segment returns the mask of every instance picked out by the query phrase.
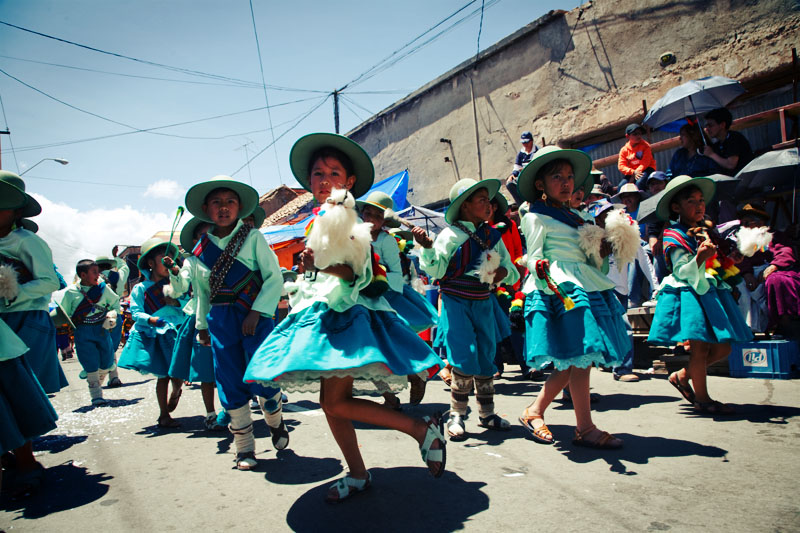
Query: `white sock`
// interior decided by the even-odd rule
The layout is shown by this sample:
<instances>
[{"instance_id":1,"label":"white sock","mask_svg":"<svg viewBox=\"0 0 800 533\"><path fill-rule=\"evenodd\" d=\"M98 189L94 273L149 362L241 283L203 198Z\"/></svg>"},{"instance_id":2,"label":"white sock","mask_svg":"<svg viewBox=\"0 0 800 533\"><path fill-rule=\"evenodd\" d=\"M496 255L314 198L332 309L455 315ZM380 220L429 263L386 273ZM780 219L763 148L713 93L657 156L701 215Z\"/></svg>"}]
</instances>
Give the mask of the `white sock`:
<instances>
[{"instance_id":1,"label":"white sock","mask_svg":"<svg viewBox=\"0 0 800 533\"><path fill-rule=\"evenodd\" d=\"M229 428L234 437L234 442L237 454L255 451L255 441L253 433L253 428L249 405L247 404L239 408L228 410L231 420Z\"/></svg>"},{"instance_id":2,"label":"white sock","mask_svg":"<svg viewBox=\"0 0 800 533\"><path fill-rule=\"evenodd\" d=\"M89 372L88 371L86 380L89 388L90 396L91 400L102 398L102 390L100 382L99 371Z\"/></svg>"}]
</instances>

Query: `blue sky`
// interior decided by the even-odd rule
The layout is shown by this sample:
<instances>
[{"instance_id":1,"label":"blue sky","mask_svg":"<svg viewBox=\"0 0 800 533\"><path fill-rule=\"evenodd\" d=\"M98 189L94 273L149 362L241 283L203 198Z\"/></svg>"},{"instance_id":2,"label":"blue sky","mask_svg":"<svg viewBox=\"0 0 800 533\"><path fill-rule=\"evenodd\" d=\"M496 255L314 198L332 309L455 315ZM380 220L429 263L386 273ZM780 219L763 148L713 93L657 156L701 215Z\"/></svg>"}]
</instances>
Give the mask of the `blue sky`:
<instances>
[{"instance_id":1,"label":"blue sky","mask_svg":"<svg viewBox=\"0 0 800 533\"><path fill-rule=\"evenodd\" d=\"M262 195L282 182L295 187L287 156L294 140L312 131L333 131L333 104L327 93L345 85L459 8L465 9L431 33L427 38L481 7L481 1L455 0L380 2L362 0L289 2L252 0L266 84L293 90L267 89L270 117L264 109L155 131L162 134L129 132L256 109L266 105L249 1L176 0L172 1L0 0L0 21L110 52L170 66L213 74L225 79L202 77L95 52L0 25L0 68L1 126L12 134L0 136L2 167L20 173L44 158L66 158L66 167L47 160L24 176L29 191L37 194L47 210L38 221L63 270L79 255L107 253L111 243L133 244L168 225L188 186L218 174L229 174L253 184ZM342 133L475 54L481 16L475 15L396 64L345 89L340 115ZM579 2L486 0L480 45L482 50L553 9L574 9ZM246 161L282 134L282 138L246 166ZM99 137L107 138L77 143L73 141Z\"/></svg>"}]
</instances>

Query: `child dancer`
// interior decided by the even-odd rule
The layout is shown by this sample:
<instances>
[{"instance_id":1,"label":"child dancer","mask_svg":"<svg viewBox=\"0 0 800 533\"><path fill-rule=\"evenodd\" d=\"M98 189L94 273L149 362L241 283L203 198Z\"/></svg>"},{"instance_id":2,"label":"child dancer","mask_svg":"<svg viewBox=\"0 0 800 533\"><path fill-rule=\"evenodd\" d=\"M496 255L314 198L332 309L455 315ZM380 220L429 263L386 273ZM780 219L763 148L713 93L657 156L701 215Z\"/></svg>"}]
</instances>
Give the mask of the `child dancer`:
<instances>
[{"instance_id":1,"label":"child dancer","mask_svg":"<svg viewBox=\"0 0 800 533\"><path fill-rule=\"evenodd\" d=\"M292 300L291 312L259 348L248 368L245 379L280 383L289 390L312 390L320 387L320 402L332 433L349 467L349 473L330 488L325 501L339 502L369 488L371 477L363 462L353 425L357 421L398 430L411 436L418 442L422 456L432 474L437 477L443 473L445 465L445 444L440 431L441 419L439 415L416 419L368 400L353 397L354 393L375 394L375 384L382 384L384 389L399 390L407 383L406 376L426 370L438 369L439 359L390 307L382 297L368 298L359 292L372 282L371 259L366 255L357 265L335 264L319 270L315 265L315 255L333 251L306 249L301 256L305 273ZM306 135L296 142L290 154L291 169L301 185L312 193L319 204L324 205L333 190L347 190L356 197L365 194L373 183L374 171L370 158L360 146L344 136L322 133Z\"/></svg>"},{"instance_id":2,"label":"child dancer","mask_svg":"<svg viewBox=\"0 0 800 533\"><path fill-rule=\"evenodd\" d=\"M224 410L218 416L215 409L214 400L215 381L212 347L201 344L197 339L196 317L197 311L197 297L192 293L190 301L182 308L186 316L184 323L180 326L172 357L169 373L171 377L190 382L199 382L206 411L204 424L207 429L218 431L225 430L227 425L222 423L225 417ZM173 297L179 297L191 291L191 272L197 268L192 264L198 260L193 256L188 256L180 268L168 256L163 260L170 272L170 286ZM193 218L184 225L180 235L181 246L185 252L191 252L200 238L211 228L212 225L197 218Z\"/></svg>"},{"instance_id":3,"label":"child dancer","mask_svg":"<svg viewBox=\"0 0 800 533\"><path fill-rule=\"evenodd\" d=\"M194 186L187 192L185 201L187 208L195 217L214 224L200 239L192 251L197 261L190 262L189 274L197 300L196 325L201 343L212 347L215 376L220 401L230 418L229 429L234 436L237 469L250 470L257 466L252 421L249 404L251 397L256 396L270 430L272 443L276 450L285 449L289 443L289 435L282 418L281 388L242 382L246 367L254 352L274 327L274 317L282 290L282 279L277 259L261 232L240 220L254 211L258 203L258 193L251 187L226 176L219 176Z\"/></svg>"},{"instance_id":4,"label":"child dancer","mask_svg":"<svg viewBox=\"0 0 800 533\"><path fill-rule=\"evenodd\" d=\"M85 373L93 406L102 406L108 403L102 396L102 384L108 374L116 368L110 332L120 319L118 315L120 311L119 297L106 283L100 280L99 266L91 258L77 262L76 271L80 281L68 287L64 293L59 306L69 318L74 327L75 345L78 359Z\"/></svg>"},{"instance_id":5,"label":"child dancer","mask_svg":"<svg viewBox=\"0 0 800 533\"><path fill-rule=\"evenodd\" d=\"M56 428L57 415L46 395L27 362L22 355L29 350L24 342L0 319L0 400L0 456L13 450L16 461L16 468L13 481L12 495L16 497L31 493L39 486L43 477L43 466L34 459L31 440ZM0 469L0 485L2 485L2 469Z\"/></svg>"},{"instance_id":6,"label":"child dancer","mask_svg":"<svg viewBox=\"0 0 800 533\"><path fill-rule=\"evenodd\" d=\"M143 374L152 374L156 376L156 396L160 411L157 423L158 428L176 428L180 426L179 422L171 417L170 413L176 409L182 392L182 379L169 378L169 369L178 328L182 325L185 316L180 307L185 303L166 296L163 289L169 282L169 274L162 261L165 255L173 255L178 248L160 238L151 238L143 243L137 265L144 279L131 290L131 311L135 324L121 354L119 362L119 367L136 370ZM172 391L168 398L168 387L171 381Z\"/></svg>"},{"instance_id":7,"label":"child dancer","mask_svg":"<svg viewBox=\"0 0 800 533\"><path fill-rule=\"evenodd\" d=\"M706 369L709 365L726 358L731 350L730 343L750 340L753 334L743 318L731 294L731 287L720 277L721 273L707 265L719 254L718 248L705 232L695 233L704 221L705 205L712 200L715 190L715 183L709 178L680 176L670 181L659 200L656 213L661 220L673 219L672 224L664 230L663 247L668 269L672 273L664 278L658 297L655 314L647 342L669 345L689 340L690 348L690 359L687 367L670 375L668 380L699 413L714 415L727 415L735 412L732 407L711 399L707 390Z\"/></svg>"},{"instance_id":8,"label":"child dancer","mask_svg":"<svg viewBox=\"0 0 800 533\"><path fill-rule=\"evenodd\" d=\"M97 257L95 261L100 269L100 273L103 279L111 288L120 300L124 295L128 278L130 273L130 269L127 262L116 256L118 249L116 245L112 251L112 257L104 256ZM108 388L116 388L124 385L119 378L116 366L116 352L119 347L122 335L123 324L124 320L120 317L115 326L110 332L111 340L111 346L115 361L114 369L109 374Z\"/></svg>"},{"instance_id":9,"label":"child dancer","mask_svg":"<svg viewBox=\"0 0 800 533\"><path fill-rule=\"evenodd\" d=\"M613 367L621 362L628 350L628 341L622 316L625 312L613 292L614 285L599 268L607 270L610 245L604 244L601 250L602 264L592 262L578 244L578 228L591 220L590 215L583 215L568 207L574 188L582 188L588 193L592 185L590 176L591 160L582 151L545 147L539 151L519 177L518 189L530 203L530 211L522 219L522 230L527 242L529 277L524 285L527 359L531 367L536 368L549 361L554 363L555 369L543 386L535 401L525 409L519 420L537 442L548 444L553 442L553 435L544 423L544 411L563 388L569 384L577 423L573 444L598 448L620 448L622 441L596 428L591 419L589 387L591 365L595 364Z\"/></svg>"},{"instance_id":10,"label":"child dancer","mask_svg":"<svg viewBox=\"0 0 800 533\"><path fill-rule=\"evenodd\" d=\"M420 266L430 276L439 279L442 304L442 312L439 325L446 345L449 363L452 367L451 398L451 410L446 426L450 440L461 440L466 438L463 419L466 415L469 395L474 387L479 407L479 425L492 430L510 430L510 424L494 412L494 375L497 371L494 361L496 346L499 341L494 302L490 297L491 286L501 283L512 284L520 277L502 241L500 232L487 223L491 216L491 200L499 190L500 181L495 179L482 180L462 179L450 189L450 203L444 218L451 225L438 235L434 243L422 228L411 229L416 241L422 246Z\"/></svg>"},{"instance_id":11,"label":"child dancer","mask_svg":"<svg viewBox=\"0 0 800 533\"><path fill-rule=\"evenodd\" d=\"M22 217L36 216L41 213L41 207L36 200L25 192L25 184L19 176L7 171L0 171L0 270L3 274L0 283L0 318L19 336L29 349L23 356L47 394L56 393L68 384L58 359L55 337L55 328L48 311L52 292L58 290L59 282L53 266L52 253L46 242L29 230L20 227Z\"/></svg>"}]
</instances>

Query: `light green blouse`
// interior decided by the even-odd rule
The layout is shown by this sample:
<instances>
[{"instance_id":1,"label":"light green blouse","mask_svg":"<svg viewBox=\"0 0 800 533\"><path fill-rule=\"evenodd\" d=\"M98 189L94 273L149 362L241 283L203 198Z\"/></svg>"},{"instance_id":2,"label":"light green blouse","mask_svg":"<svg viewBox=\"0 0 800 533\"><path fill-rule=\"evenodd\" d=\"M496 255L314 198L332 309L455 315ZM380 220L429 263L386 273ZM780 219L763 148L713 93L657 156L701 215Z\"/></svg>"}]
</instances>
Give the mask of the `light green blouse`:
<instances>
[{"instance_id":1,"label":"light green blouse","mask_svg":"<svg viewBox=\"0 0 800 533\"><path fill-rule=\"evenodd\" d=\"M60 306L65 313L71 318L77 308L83 300L86 294L91 288L90 286L85 286L79 283L75 283L67 287L64 291ZM120 297L106 284L99 300L95 305L99 307L103 307L107 310L111 310L120 311Z\"/></svg>"},{"instance_id":2,"label":"light green blouse","mask_svg":"<svg viewBox=\"0 0 800 533\"><path fill-rule=\"evenodd\" d=\"M698 295L702 295L706 293L712 285L721 290L730 290L728 283L717 283L717 279L705 271L705 264L699 266L696 260L696 254L692 254L685 250L677 247L670 250L670 260L672 261L673 269L672 273L665 277L661 284L662 288L667 286L676 288L691 287Z\"/></svg>"},{"instance_id":3,"label":"light green blouse","mask_svg":"<svg viewBox=\"0 0 800 533\"><path fill-rule=\"evenodd\" d=\"M53 266L52 252L46 242L35 234L27 230L21 228L11 231L6 237L0 238L0 256L4 256L21 261L32 274L34 279L19 286L19 295L11 303L5 298L0 298L0 313L36 310L48 311L51 294L59 289L59 281Z\"/></svg>"}]
</instances>

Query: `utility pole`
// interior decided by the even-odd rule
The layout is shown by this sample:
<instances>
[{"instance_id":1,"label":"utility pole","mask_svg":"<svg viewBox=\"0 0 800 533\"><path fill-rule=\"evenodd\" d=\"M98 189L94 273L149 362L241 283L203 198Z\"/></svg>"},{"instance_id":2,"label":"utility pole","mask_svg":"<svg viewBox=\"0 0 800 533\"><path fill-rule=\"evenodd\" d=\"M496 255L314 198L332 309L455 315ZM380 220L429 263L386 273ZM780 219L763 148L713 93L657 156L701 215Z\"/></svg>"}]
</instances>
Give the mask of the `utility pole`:
<instances>
[{"instance_id":1,"label":"utility pole","mask_svg":"<svg viewBox=\"0 0 800 533\"><path fill-rule=\"evenodd\" d=\"M2 130L4 131L0 131L0 135L10 135L10 131L8 130ZM2 159L1 157L2 151L0 148L0 169L2 169Z\"/></svg>"},{"instance_id":2,"label":"utility pole","mask_svg":"<svg viewBox=\"0 0 800 533\"><path fill-rule=\"evenodd\" d=\"M335 133L339 134L339 90L335 89L333 92L334 116L335 129Z\"/></svg>"}]
</instances>

